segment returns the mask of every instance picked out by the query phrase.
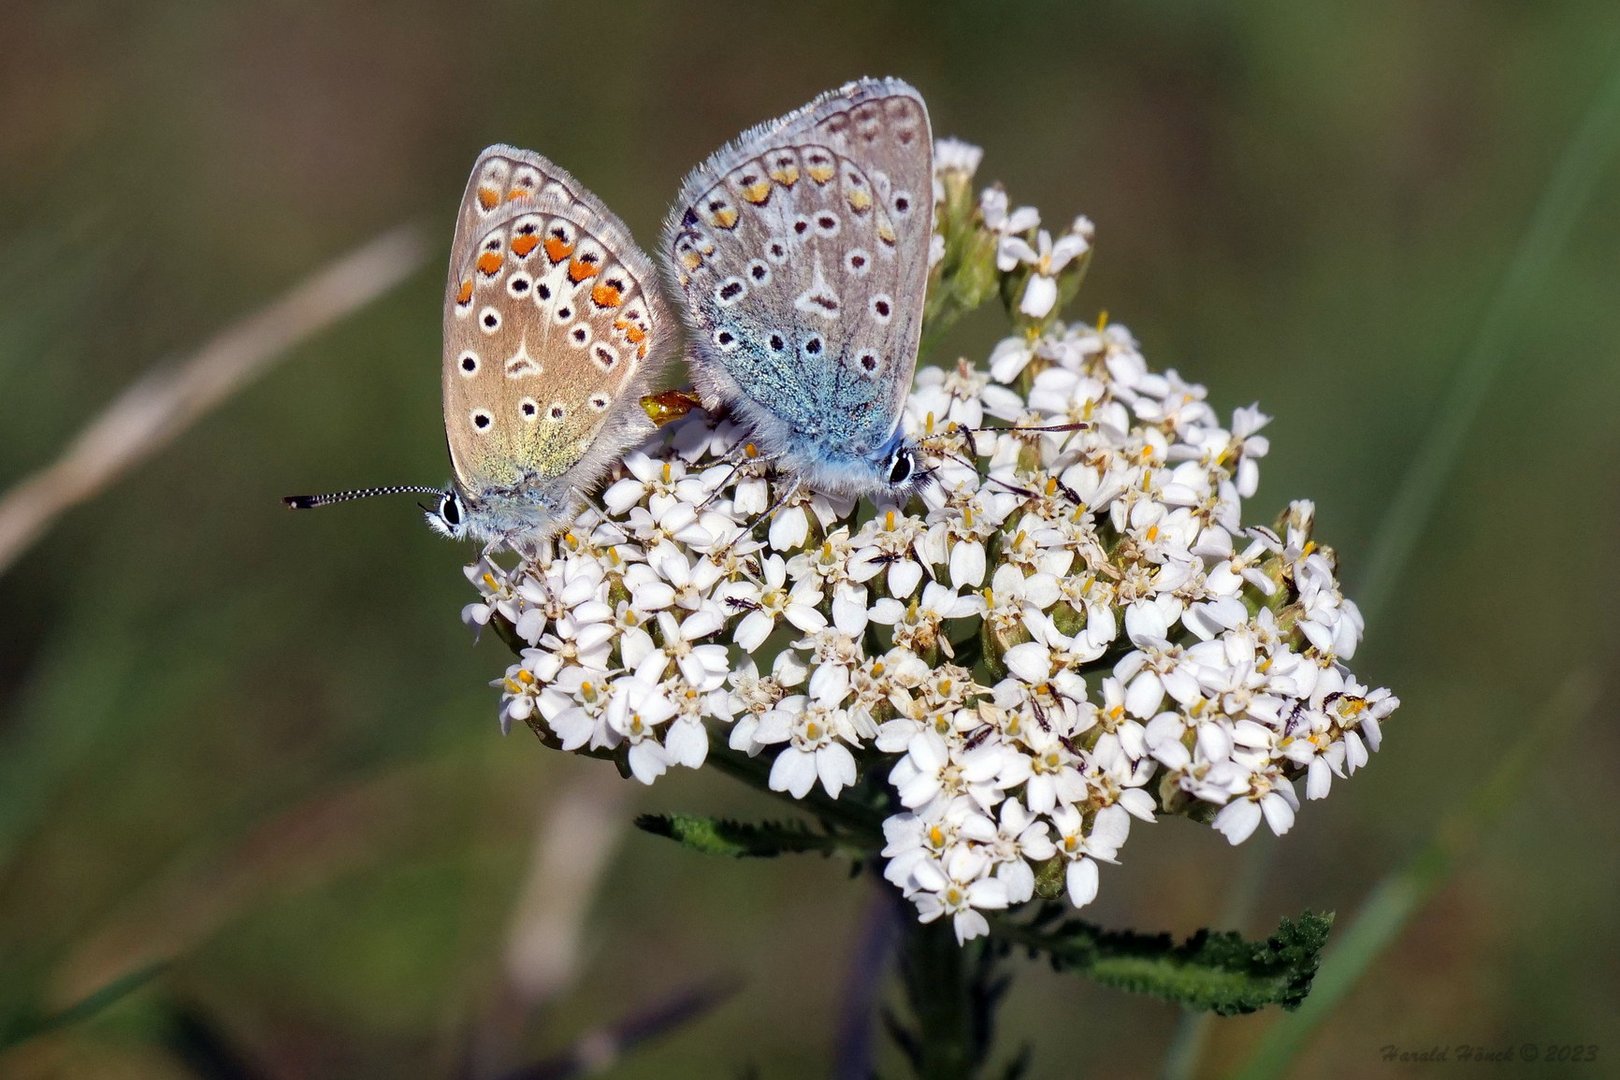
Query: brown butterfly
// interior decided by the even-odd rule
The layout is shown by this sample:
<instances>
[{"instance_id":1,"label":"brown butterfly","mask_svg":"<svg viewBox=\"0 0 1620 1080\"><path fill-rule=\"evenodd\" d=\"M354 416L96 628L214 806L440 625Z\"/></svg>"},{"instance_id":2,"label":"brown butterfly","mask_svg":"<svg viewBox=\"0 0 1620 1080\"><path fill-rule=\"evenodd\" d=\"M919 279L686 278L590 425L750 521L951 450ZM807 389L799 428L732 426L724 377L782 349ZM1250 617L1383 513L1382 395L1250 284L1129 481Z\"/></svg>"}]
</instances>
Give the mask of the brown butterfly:
<instances>
[{"instance_id":1,"label":"brown butterfly","mask_svg":"<svg viewBox=\"0 0 1620 1080\"><path fill-rule=\"evenodd\" d=\"M658 295L655 271L622 222L569 174L536 153L496 144L479 155L463 197L452 247L444 310L443 395L445 430L455 479L449 488L398 486L285 499L292 508L309 508L379 494L415 491L439 496L426 515L431 528L453 538L468 537L490 543L548 535L571 517L613 462L655 428L639 401L670 359L674 328Z\"/></svg>"}]
</instances>

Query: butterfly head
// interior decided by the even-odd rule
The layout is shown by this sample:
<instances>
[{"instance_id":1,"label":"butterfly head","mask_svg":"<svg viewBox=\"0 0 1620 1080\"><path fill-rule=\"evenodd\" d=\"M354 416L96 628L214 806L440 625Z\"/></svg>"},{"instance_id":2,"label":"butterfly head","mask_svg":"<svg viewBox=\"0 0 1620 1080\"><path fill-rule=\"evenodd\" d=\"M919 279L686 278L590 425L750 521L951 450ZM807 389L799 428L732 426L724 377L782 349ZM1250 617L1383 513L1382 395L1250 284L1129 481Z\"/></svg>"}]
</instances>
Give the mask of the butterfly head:
<instances>
[{"instance_id":1,"label":"butterfly head","mask_svg":"<svg viewBox=\"0 0 1620 1080\"><path fill-rule=\"evenodd\" d=\"M918 447L897 430L894 435L878 447L866 452L831 449L820 443L805 454L795 453L790 444L780 455L781 467L786 474L796 477L813 490L832 495L885 499L902 503L927 483L930 473L925 467Z\"/></svg>"},{"instance_id":2,"label":"butterfly head","mask_svg":"<svg viewBox=\"0 0 1620 1080\"><path fill-rule=\"evenodd\" d=\"M458 491L453 489L440 493L436 504L423 506L426 523L435 532L456 541L466 536L469 528L469 516L466 504Z\"/></svg>"},{"instance_id":3,"label":"butterfly head","mask_svg":"<svg viewBox=\"0 0 1620 1080\"><path fill-rule=\"evenodd\" d=\"M908 494L917 488L925 479L918 450L916 446L903 438L897 437L882 459L881 470L891 493L898 495Z\"/></svg>"},{"instance_id":4,"label":"butterfly head","mask_svg":"<svg viewBox=\"0 0 1620 1080\"><path fill-rule=\"evenodd\" d=\"M456 482L444 490L433 492L436 501L422 506L426 523L436 533L453 540L467 539L485 543L496 541L509 544L516 539L538 540L553 534L579 510L581 495L563 481L548 482L527 478L511 488L488 487L469 491Z\"/></svg>"}]
</instances>

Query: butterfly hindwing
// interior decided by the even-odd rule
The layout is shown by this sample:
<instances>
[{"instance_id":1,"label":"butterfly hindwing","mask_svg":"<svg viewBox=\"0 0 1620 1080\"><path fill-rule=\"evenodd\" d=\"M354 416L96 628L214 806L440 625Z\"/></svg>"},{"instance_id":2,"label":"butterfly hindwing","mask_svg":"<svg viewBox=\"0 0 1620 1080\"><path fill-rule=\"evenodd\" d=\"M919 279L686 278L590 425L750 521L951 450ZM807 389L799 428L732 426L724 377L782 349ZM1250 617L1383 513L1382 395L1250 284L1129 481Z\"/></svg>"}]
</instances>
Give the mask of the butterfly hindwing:
<instances>
[{"instance_id":1,"label":"butterfly hindwing","mask_svg":"<svg viewBox=\"0 0 1620 1080\"><path fill-rule=\"evenodd\" d=\"M772 449L804 454L807 446L862 456L883 445L894 431L914 372L933 224L932 141L921 95L898 79L856 82L747 133L696 169L688 178L666 227L663 253L695 338L694 377L702 393L740 406L739 412L779 420L786 439L804 445Z\"/></svg>"}]
</instances>

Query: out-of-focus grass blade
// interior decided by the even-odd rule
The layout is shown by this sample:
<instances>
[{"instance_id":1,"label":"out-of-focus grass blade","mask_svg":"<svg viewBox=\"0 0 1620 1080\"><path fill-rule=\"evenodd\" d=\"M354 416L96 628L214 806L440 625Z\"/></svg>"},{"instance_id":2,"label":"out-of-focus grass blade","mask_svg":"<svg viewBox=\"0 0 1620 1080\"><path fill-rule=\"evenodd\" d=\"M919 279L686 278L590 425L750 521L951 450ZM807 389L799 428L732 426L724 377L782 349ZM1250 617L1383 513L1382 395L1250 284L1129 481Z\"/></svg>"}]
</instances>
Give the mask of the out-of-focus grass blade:
<instances>
[{"instance_id":1,"label":"out-of-focus grass blade","mask_svg":"<svg viewBox=\"0 0 1620 1080\"><path fill-rule=\"evenodd\" d=\"M1530 222L1438 409L1433 422L1389 506L1367 561L1367 575L1353 594L1369 625L1376 621L1429 522L1473 422L1547 273L1571 236L1607 166L1620 148L1620 61L1617 57L1607 78L1565 146L1534 209Z\"/></svg>"},{"instance_id":2,"label":"out-of-focus grass blade","mask_svg":"<svg viewBox=\"0 0 1620 1080\"><path fill-rule=\"evenodd\" d=\"M56 461L0 493L0 572L4 572L68 510L100 493L306 341L402 284L426 259L428 246L417 225L398 225L321 267L263 308L229 325L179 363L155 366L115 398L73 439Z\"/></svg>"},{"instance_id":3,"label":"out-of-focus grass blade","mask_svg":"<svg viewBox=\"0 0 1620 1080\"><path fill-rule=\"evenodd\" d=\"M45 1016L20 1018L8 1030L0 1031L0 1051L4 1050L38 1036L88 1019L144 986L168 967L167 962L156 962L134 969L86 995L82 998L57 1012Z\"/></svg>"},{"instance_id":4,"label":"out-of-focus grass blade","mask_svg":"<svg viewBox=\"0 0 1620 1080\"><path fill-rule=\"evenodd\" d=\"M1312 1033L1400 933L1412 917L1444 882L1456 863L1498 817L1513 806L1525 790L1524 776L1546 759L1579 719L1590 714L1598 699L1597 681L1585 671L1570 677L1555 698L1487 777L1454 812L1442 820L1427 845L1403 868L1383 879L1322 961L1311 993L1298 1010L1275 1023L1265 1034L1250 1061L1236 1076L1241 1080L1264 1080L1291 1075L1292 1063Z\"/></svg>"}]
</instances>

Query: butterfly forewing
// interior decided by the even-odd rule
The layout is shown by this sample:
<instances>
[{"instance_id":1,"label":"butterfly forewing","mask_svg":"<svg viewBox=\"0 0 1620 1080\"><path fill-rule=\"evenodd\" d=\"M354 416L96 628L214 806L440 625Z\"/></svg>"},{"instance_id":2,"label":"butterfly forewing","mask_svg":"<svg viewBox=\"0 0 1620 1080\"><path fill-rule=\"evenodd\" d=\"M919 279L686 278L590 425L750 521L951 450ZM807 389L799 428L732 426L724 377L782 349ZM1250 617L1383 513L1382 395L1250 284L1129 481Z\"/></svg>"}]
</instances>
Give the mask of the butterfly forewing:
<instances>
[{"instance_id":1,"label":"butterfly forewing","mask_svg":"<svg viewBox=\"0 0 1620 1080\"><path fill-rule=\"evenodd\" d=\"M566 173L534 153L494 146L480 157L464 196L455 237L446 299L443 392L446 432L458 484L473 496L563 481L583 462L617 457L622 439L601 439L609 427L616 436L639 427L639 399L653 373L668 326L660 308L651 266L620 221ZM578 487L587 487L596 477L578 477Z\"/></svg>"},{"instance_id":2,"label":"butterfly forewing","mask_svg":"<svg viewBox=\"0 0 1620 1080\"><path fill-rule=\"evenodd\" d=\"M699 339L700 361L699 382L745 396L780 418L802 437L863 453L884 442L895 427L914 371L933 225L932 143L925 106L918 92L899 80L862 80L745 134L690 175L665 232L666 255Z\"/></svg>"}]
</instances>

